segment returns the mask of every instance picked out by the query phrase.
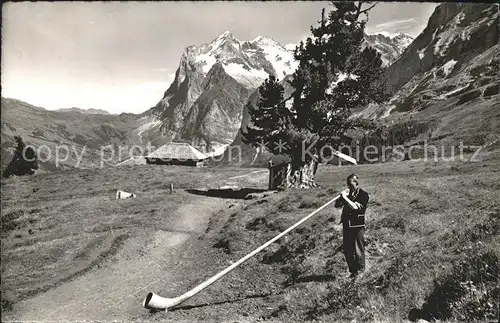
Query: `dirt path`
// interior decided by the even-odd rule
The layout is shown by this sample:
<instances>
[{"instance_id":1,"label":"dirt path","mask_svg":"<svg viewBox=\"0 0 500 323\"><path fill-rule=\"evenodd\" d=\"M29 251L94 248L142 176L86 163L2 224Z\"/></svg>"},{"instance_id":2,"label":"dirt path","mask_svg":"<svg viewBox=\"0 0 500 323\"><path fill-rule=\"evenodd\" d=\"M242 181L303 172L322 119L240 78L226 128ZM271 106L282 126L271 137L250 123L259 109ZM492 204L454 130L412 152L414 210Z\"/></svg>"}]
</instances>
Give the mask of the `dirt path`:
<instances>
[{"instance_id":1,"label":"dirt path","mask_svg":"<svg viewBox=\"0 0 500 323\"><path fill-rule=\"evenodd\" d=\"M262 169L264 170L259 170L253 171L249 173L242 175L240 175L227 178L230 179L246 178L252 175L261 174L270 172L266 169Z\"/></svg>"},{"instance_id":2,"label":"dirt path","mask_svg":"<svg viewBox=\"0 0 500 323\"><path fill-rule=\"evenodd\" d=\"M202 196L197 196L192 203L182 205L175 213L170 215L176 220L171 231L140 230L129 232L129 236L118 253L100 266L91 270L86 274L72 281L63 284L44 293L16 304L14 311L3 317L4 321L53 320L67 320L71 321L82 320L88 321L93 320L107 321L118 320L127 320L145 311L142 307L142 301L148 292L155 290L155 286L167 282L175 287L174 272L179 270L176 254L184 243L191 237L204 231L211 215L218 210L227 206L230 200L223 201L219 199Z\"/></svg>"}]
</instances>

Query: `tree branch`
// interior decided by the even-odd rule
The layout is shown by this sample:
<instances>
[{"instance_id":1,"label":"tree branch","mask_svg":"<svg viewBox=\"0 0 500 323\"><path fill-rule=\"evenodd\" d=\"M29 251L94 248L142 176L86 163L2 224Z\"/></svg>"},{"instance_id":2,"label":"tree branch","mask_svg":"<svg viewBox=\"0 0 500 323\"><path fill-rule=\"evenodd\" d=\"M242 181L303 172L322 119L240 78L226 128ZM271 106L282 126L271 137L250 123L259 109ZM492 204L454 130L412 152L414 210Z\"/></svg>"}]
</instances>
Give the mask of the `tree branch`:
<instances>
[{"instance_id":1,"label":"tree branch","mask_svg":"<svg viewBox=\"0 0 500 323\"><path fill-rule=\"evenodd\" d=\"M369 7L361 11L360 11L358 16L363 13L365 13L372 9L374 7L379 3L377 1L376 3ZM360 6L361 8L361 5Z\"/></svg>"},{"instance_id":2,"label":"tree branch","mask_svg":"<svg viewBox=\"0 0 500 323\"><path fill-rule=\"evenodd\" d=\"M355 18L356 22L359 18L359 16L363 13L368 14L366 13L378 4L378 2L376 2L371 6L363 10L361 10L363 4L366 3L371 3L369 2L363 1L359 1L357 4L356 9L356 13Z\"/></svg>"}]
</instances>

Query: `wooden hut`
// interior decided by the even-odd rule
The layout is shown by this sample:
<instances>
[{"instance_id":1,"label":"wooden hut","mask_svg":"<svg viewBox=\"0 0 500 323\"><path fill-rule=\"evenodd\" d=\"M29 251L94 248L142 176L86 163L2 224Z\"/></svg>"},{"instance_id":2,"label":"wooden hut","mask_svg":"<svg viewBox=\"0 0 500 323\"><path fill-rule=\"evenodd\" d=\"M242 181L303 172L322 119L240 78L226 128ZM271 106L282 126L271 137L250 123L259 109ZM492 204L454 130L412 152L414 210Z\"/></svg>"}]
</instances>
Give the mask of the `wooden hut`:
<instances>
[{"instance_id":1,"label":"wooden hut","mask_svg":"<svg viewBox=\"0 0 500 323\"><path fill-rule=\"evenodd\" d=\"M194 166L201 167L208 158L209 157L187 143L179 143L171 142L162 146L146 157L146 163L149 164L177 165Z\"/></svg>"}]
</instances>

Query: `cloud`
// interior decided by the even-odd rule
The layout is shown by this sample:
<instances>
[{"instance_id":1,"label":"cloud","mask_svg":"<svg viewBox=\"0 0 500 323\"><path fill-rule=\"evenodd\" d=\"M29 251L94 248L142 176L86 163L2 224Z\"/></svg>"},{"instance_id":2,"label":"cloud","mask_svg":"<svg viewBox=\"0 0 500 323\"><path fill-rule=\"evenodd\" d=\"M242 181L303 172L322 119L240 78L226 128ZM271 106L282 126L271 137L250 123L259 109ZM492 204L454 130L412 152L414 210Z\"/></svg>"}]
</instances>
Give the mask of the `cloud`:
<instances>
[{"instance_id":1,"label":"cloud","mask_svg":"<svg viewBox=\"0 0 500 323\"><path fill-rule=\"evenodd\" d=\"M410 18L408 19L400 20L396 20L390 21L376 25L375 28L380 29L389 29L399 25L406 24L416 21L415 20L414 18Z\"/></svg>"},{"instance_id":2,"label":"cloud","mask_svg":"<svg viewBox=\"0 0 500 323\"><path fill-rule=\"evenodd\" d=\"M162 72L167 72L171 69L169 68L162 67L160 68L153 69L153 71Z\"/></svg>"}]
</instances>

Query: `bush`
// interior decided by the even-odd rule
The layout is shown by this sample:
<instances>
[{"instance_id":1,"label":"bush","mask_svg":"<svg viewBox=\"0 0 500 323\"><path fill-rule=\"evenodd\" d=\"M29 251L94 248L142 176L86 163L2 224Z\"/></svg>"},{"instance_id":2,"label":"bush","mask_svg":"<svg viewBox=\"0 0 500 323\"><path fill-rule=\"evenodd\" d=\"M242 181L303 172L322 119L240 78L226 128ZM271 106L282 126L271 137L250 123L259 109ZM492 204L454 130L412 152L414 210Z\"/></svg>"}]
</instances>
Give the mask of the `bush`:
<instances>
[{"instance_id":1,"label":"bush","mask_svg":"<svg viewBox=\"0 0 500 323\"><path fill-rule=\"evenodd\" d=\"M498 286L499 272L499 258L494 251L488 251L469 260L465 260L454 266L453 272L449 275L435 281L433 290L421 308L418 312L418 317L428 320L433 320L438 319L442 320L453 319L464 321L473 321L477 320L484 321L495 319L497 314L495 306L500 295L500 286Z\"/></svg>"},{"instance_id":2,"label":"bush","mask_svg":"<svg viewBox=\"0 0 500 323\"><path fill-rule=\"evenodd\" d=\"M8 177L12 175L22 176L25 175L32 175L38 167L37 157L35 151L30 147L26 148L26 146L23 141L21 137L15 136L14 138L17 144L16 150L12 159L3 173L3 177Z\"/></svg>"},{"instance_id":3,"label":"bush","mask_svg":"<svg viewBox=\"0 0 500 323\"><path fill-rule=\"evenodd\" d=\"M16 210L14 211L8 212L1 216L1 224L0 228L1 228L0 232L5 233L11 231L17 228L18 228L19 224L17 221L20 217L24 215L24 211L22 210Z\"/></svg>"},{"instance_id":4,"label":"bush","mask_svg":"<svg viewBox=\"0 0 500 323\"><path fill-rule=\"evenodd\" d=\"M324 203L321 202L323 201L315 200L308 200L301 202L298 207L300 209L315 209L321 207Z\"/></svg>"},{"instance_id":5,"label":"bush","mask_svg":"<svg viewBox=\"0 0 500 323\"><path fill-rule=\"evenodd\" d=\"M9 300L4 298L2 295L1 290L0 292L0 303L1 301L0 308L0 315L5 312L7 311L11 311L13 306L13 303Z\"/></svg>"}]
</instances>

